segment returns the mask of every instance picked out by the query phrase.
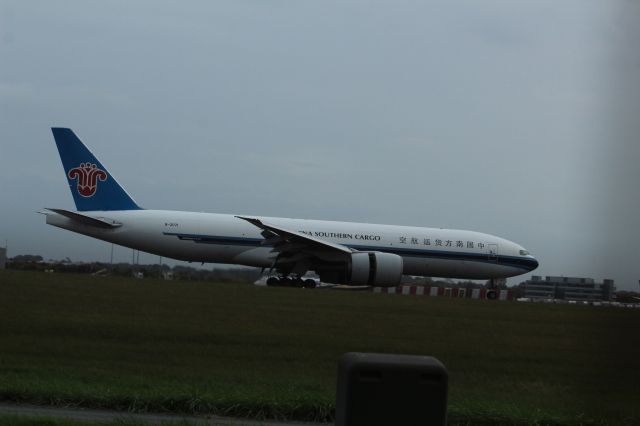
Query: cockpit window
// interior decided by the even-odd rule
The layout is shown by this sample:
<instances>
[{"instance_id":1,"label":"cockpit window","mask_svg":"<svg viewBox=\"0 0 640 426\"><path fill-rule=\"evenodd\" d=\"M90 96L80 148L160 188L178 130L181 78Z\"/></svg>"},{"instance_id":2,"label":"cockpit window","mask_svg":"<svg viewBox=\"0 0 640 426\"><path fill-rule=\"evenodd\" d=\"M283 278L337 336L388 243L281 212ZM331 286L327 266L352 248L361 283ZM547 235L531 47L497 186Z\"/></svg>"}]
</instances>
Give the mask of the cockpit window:
<instances>
[{"instance_id":1,"label":"cockpit window","mask_svg":"<svg viewBox=\"0 0 640 426\"><path fill-rule=\"evenodd\" d=\"M525 250L521 250L519 251L520 255L525 256L526 256L530 254L529 251Z\"/></svg>"}]
</instances>

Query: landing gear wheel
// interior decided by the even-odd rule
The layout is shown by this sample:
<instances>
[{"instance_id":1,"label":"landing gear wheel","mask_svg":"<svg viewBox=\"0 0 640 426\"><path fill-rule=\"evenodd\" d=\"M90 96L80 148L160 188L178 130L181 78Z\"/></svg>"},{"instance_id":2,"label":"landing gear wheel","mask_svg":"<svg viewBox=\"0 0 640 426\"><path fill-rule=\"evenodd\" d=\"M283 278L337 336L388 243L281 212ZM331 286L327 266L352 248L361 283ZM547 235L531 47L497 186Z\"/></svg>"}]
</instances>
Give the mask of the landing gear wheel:
<instances>
[{"instance_id":1,"label":"landing gear wheel","mask_svg":"<svg viewBox=\"0 0 640 426\"><path fill-rule=\"evenodd\" d=\"M488 290L486 293L486 299L491 300L495 300L497 296L496 291L494 290Z\"/></svg>"},{"instance_id":2,"label":"landing gear wheel","mask_svg":"<svg viewBox=\"0 0 640 426\"><path fill-rule=\"evenodd\" d=\"M267 286L276 286L280 285L280 280L276 277L269 277L266 282Z\"/></svg>"},{"instance_id":3,"label":"landing gear wheel","mask_svg":"<svg viewBox=\"0 0 640 426\"><path fill-rule=\"evenodd\" d=\"M291 287L294 285L294 281L292 279L287 277L284 277L279 280L281 286L286 287Z\"/></svg>"},{"instance_id":4,"label":"landing gear wheel","mask_svg":"<svg viewBox=\"0 0 640 426\"><path fill-rule=\"evenodd\" d=\"M316 288L316 284L315 280L311 279L306 279L305 281L304 279L303 286L305 288L309 288L311 289Z\"/></svg>"}]
</instances>

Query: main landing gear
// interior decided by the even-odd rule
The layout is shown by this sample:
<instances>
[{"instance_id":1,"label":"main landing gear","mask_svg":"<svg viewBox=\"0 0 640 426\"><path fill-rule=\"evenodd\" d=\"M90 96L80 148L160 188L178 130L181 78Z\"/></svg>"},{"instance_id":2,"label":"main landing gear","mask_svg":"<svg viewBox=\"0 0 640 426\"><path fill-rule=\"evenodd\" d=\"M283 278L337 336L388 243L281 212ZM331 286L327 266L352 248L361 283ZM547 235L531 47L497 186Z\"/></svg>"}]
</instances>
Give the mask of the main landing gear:
<instances>
[{"instance_id":1,"label":"main landing gear","mask_svg":"<svg viewBox=\"0 0 640 426\"><path fill-rule=\"evenodd\" d=\"M280 277L282 278L274 277L269 277L266 282L267 286L291 287L302 288L315 288L316 284L315 280L311 279L303 279L299 277L294 278L288 277Z\"/></svg>"},{"instance_id":2,"label":"main landing gear","mask_svg":"<svg viewBox=\"0 0 640 426\"><path fill-rule=\"evenodd\" d=\"M498 286L494 279L490 279L487 286L486 295L486 299L493 300L497 299Z\"/></svg>"}]
</instances>

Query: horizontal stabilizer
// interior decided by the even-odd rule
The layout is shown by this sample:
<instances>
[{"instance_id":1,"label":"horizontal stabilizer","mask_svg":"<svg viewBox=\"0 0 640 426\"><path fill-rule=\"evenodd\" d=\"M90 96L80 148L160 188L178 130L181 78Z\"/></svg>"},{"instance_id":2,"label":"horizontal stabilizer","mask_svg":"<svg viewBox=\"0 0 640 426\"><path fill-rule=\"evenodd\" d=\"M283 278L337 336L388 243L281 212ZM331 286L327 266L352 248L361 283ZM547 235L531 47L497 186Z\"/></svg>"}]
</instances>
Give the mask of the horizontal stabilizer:
<instances>
[{"instance_id":1,"label":"horizontal stabilizer","mask_svg":"<svg viewBox=\"0 0 640 426\"><path fill-rule=\"evenodd\" d=\"M87 225L106 229L119 227L122 224L105 218L96 218L88 216L83 214L62 209L47 208L46 210L53 212L66 217L74 221Z\"/></svg>"}]
</instances>

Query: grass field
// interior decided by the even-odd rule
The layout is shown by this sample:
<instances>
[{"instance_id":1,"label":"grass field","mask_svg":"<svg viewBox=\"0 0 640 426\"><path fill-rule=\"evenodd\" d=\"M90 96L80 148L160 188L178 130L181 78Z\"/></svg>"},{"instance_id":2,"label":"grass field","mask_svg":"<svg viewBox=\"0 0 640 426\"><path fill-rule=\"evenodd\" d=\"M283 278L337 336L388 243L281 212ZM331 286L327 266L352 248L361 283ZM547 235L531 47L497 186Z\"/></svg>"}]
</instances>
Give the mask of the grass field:
<instances>
[{"instance_id":1,"label":"grass field","mask_svg":"<svg viewBox=\"0 0 640 426\"><path fill-rule=\"evenodd\" d=\"M149 426L149 423L140 421L121 419L110 421L82 421L67 419L33 416L35 417L12 415L0 415L0 425L5 426ZM195 423L184 421L177 421L173 422L162 422L159 426L202 426L203 423Z\"/></svg>"},{"instance_id":2,"label":"grass field","mask_svg":"<svg viewBox=\"0 0 640 426\"><path fill-rule=\"evenodd\" d=\"M640 424L640 310L420 297L352 292L257 287L249 285L179 281L174 282L8 271L0 271L0 400L161 412L208 413L264 418L331 421L333 415L337 361L342 353L353 351L434 355L446 365L450 374L450 424L603 424Z\"/></svg>"}]
</instances>

